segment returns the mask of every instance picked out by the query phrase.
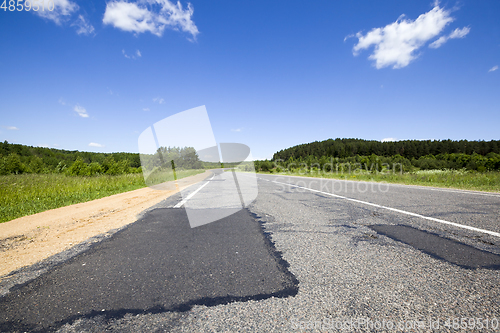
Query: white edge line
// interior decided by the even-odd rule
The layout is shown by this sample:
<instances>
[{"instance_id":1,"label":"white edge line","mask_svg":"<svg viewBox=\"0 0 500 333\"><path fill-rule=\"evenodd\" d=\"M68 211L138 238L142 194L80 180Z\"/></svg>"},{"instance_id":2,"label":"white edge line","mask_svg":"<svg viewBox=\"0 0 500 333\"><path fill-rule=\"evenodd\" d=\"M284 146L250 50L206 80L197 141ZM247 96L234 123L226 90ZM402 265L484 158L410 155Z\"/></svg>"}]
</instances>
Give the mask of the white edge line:
<instances>
[{"instance_id":1,"label":"white edge line","mask_svg":"<svg viewBox=\"0 0 500 333\"><path fill-rule=\"evenodd\" d=\"M271 182L295 187L305 189L314 192L316 192L335 197L375 207L381 208L400 213L412 216L421 218L440 223L450 225L461 228L482 233L485 233L493 236L500 237L500 233L473 227L456 223L443 220L422 215L402 210L384 206L351 198L346 197L330 193L312 189L288 183L284 183L271 180Z\"/></svg>"},{"instance_id":2,"label":"white edge line","mask_svg":"<svg viewBox=\"0 0 500 333\"><path fill-rule=\"evenodd\" d=\"M197 193L204 187L208 184L208 180L206 183L202 185L197 189L195 191L191 193L185 198L174 206L174 208L178 208L182 207L185 203ZM209 179L211 180L213 179L215 175L214 175Z\"/></svg>"},{"instance_id":3,"label":"white edge line","mask_svg":"<svg viewBox=\"0 0 500 333\"><path fill-rule=\"evenodd\" d=\"M263 176L285 177L289 177L305 179L310 179L327 180L343 182L369 183L374 184L383 184L388 186L416 188L420 189L438 191L449 192L453 192L463 194L479 195L500 198L500 193L490 192L483 192L471 190L467 190L448 188L442 188L430 186L407 184L388 183L383 181L382 182L370 181L365 181L345 179L328 178L314 177L301 176L287 175L275 174L277 175L269 174L259 174ZM263 177L259 179L264 179Z\"/></svg>"}]
</instances>

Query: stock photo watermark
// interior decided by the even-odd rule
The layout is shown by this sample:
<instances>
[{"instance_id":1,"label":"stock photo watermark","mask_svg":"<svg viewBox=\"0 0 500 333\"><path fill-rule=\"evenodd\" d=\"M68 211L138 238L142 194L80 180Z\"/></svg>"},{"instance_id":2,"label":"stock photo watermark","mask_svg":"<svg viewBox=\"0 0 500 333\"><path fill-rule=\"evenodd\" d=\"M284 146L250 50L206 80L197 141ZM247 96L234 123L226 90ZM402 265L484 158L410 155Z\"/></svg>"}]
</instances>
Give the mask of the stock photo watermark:
<instances>
[{"instance_id":1,"label":"stock photo watermark","mask_svg":"<svg viewBox=\"0 0 500 333\"><path fill-rule=\"evenodd\" d=\"M330 157L329 161L324 163L286 162L282 159L277 159L273 161L273 169L279 174L284 174L297 173L302 175L311 174L323 175L344 174L354 175L359 174L403 174L404 167L402 163L394 163L368 162L361 163L359 162L338 162L336 158Z\"/></svg>"},{"instance_id":2,"label":"stock photo watermark","mask_svg":"<svg viewBox=\"0 0 500 333\"><path fill-rule=\"evenodd\" d=\"M48 11L52 12L55 8L55 2L52 0L15 0L17 1L11 0L4 0L0 6L0 10L9 11L11 12L16 11L32 11L36 12L41 11Z\"/></svg>"},{"instance_id":3,"label":"stock photo watermark","mask_svg":"<svg viewBox=\"0 0 500 333\"><path fill-rule=\"evenodd\" d=\"M437 331L445 329L452 330L485 330L483 331L497 330L500 326L498 318L464 317L434 318L401 320L381 319L375 319L364 317L358 317L356 318L346 318L340 319L328 318L301 320L292 317L288 327L293 330L298 330L347 331L365 330L378 331L385 331L389 330L406 331L424 330L429 331Z\"/></svg>"},{"instance_id":4,"label":"stock photo watermark","mask_svg":"<svg viewBox=\"0 0 500 333\"><path fill-rule=\"evenodd\" d=\"M185 208L191 228L214 222L237 212L251 204L257 196L258 191L254 165L249 147L240 143L217 143L211 125L205 106L195 108L172 115L157 122L142 132L138 140L142 171L146 185L157 190L169 190L180 191L182 199L174 208ZM190 187L183 189L179 189L179 179L207 170L212 174L194 188Z\"/></svg>"},{"instance_id":5,"label":"stock photo watermark","mask_svg":"<svg viewBox=\"0 0 500 333\"><path fill-rule=\"evenodd\" d=\"M331 194L348 193L387 193L389 190L389 184L384 182L376 182L350 181L334 181L330 179L320 179L316 178L312 179L303 179L295 181L292 183L287 183L288 179L283 176L279 176L274 180L278 187L275 192L293 192L304 193L312 189L322 192Z\"/></svg>"}]
</instances>

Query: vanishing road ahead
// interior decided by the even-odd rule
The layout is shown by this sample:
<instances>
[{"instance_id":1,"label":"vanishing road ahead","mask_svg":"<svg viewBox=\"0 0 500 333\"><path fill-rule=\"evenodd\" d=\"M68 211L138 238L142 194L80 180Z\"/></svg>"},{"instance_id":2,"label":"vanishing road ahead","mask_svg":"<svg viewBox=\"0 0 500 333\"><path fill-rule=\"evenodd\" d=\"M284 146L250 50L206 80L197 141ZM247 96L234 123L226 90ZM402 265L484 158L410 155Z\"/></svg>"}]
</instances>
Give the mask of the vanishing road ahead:
<instances>
[{"instance_id":1,"label":"vanishing road ahead","mask_svg":"<svg viewBox=\"0 0 500 333\"><path fill-rule=\"evenodd\" d=\"M258 198L247 208L218 221L191 229L179 194L167 199L130 226L49 270L32 281L16 287L0 300L0 331L121 332L209 332L332 331L416 331L499 331L500 312L500 194L394 185L258 174ZM189 199L207 203L224 187L225 181L207 180L189 188L190 193L199 190ZM232 173L224 173L220 177L230 177Z\"/></svg>"}]
</instances>

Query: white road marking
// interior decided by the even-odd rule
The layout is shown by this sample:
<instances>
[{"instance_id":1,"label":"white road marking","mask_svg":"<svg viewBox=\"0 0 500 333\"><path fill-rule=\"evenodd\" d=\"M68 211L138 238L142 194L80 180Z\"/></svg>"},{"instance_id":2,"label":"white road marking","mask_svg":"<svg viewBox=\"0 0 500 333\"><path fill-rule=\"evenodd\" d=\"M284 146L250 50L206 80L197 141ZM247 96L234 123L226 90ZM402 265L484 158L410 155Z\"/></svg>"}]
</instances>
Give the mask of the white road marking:
<instances>
[{"instance_id":1,"label":"white road marking","mask_svg":"<svg viewBox=\"0 0 500 333\"><path fill-rule=\"evenodd\" d=\"M271 182L279 184L291 186L304 189L311 191L338 198L367 205L392 211L412 216L421 218L432 221L457 227L469 230L488 234L493 236L500 237L500 233L495 232L483 229L473 227L456 223L443 220L418 214L402 210L380 205L347 197L342 196L335 194L330 193L312 189L288 183L284 183L276 181L270 180Z\"/></svg>"},{"instance_id":2,"label":"white road marking","mask_svg":"<svg viewBox=\"0 0 500 333\"><path fill-rule=\"evenodd\" d=\"M413 185L395 184L383 183L385 184L398 187L406 187L411 186L409 187L415 188L434 191L451 192L463 194L480 195L485 196L489 196L493 197L500 198L500 194L488 193L484 193L476 191L466 190L452 189L438 188L425 186Z\"/></svg>"},{"instance_id":3,"label":"white road marking","mask_svg":"<svg viewBox=\"0 0 500 333\"><path fill-rule=\"evenodd\" d=\"M382 182L376 182L343 179L328 178L312 177L296 176L288 175L276 175L276 177L285 177L305 179L311 179L328 180L342 182L368 183L371 184L383 184L384 186L407 187L422 189L427 190L447 192L453 192L462 194L466 194L488 196L500 198L500 194L488 192L485 193L483 192L468 190L451 189L443 188L438 188L429 186L413 185L401 184L397 184ZM263 178L259 179L268 180Z\"/></svg>"},{"instance_id":4,"label":"white road marking","mask_svg":"<svg viewBox=\"0 0 500 333\"><path fill-rule=\"evenodd\" d=\"M179 208L182 207L185 203L197 193L204 187L208 184L208 180L206 183L202 185L197 189L193 192L191 193L185 198L177 204L173 207L175 208ZM214 175L209 179L211 180L213 179L215 175Z\"/></svg>"}]
</instances>

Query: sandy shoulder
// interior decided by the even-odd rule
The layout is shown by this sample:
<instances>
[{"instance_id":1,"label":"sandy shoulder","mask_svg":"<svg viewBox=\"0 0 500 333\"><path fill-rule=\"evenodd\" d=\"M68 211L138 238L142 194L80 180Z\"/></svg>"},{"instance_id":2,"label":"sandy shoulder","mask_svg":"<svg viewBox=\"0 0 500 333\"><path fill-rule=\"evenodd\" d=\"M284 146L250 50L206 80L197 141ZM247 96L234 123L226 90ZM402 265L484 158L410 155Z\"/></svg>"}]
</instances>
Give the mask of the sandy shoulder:
<instances>
[{"instance_id":1,"label":"sandy shoulder","mask_svg":"<svg viewBox=\"0 0 500 333\"><path fill-rule=\"evenodd\" d=\"M19 268L33 264L71 247L92 237L137 221L138 214L185 188L205 179L211 172L207 171L204 173L178 180L178 190L157 190L149 188L144 188L91 201L72 205L51 210L20 218L0 224L0 277Z\"/></svg>"}]
</instances>

